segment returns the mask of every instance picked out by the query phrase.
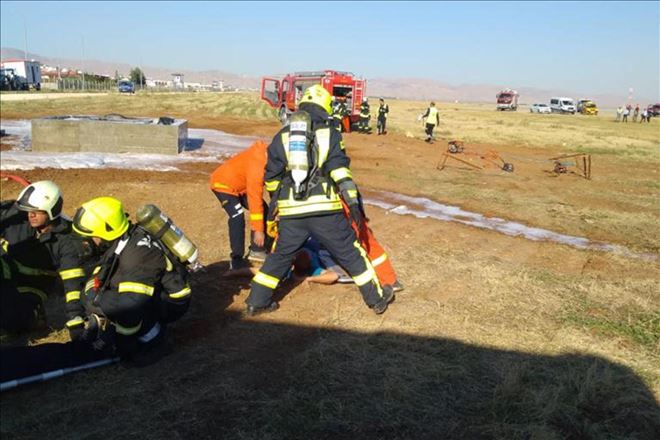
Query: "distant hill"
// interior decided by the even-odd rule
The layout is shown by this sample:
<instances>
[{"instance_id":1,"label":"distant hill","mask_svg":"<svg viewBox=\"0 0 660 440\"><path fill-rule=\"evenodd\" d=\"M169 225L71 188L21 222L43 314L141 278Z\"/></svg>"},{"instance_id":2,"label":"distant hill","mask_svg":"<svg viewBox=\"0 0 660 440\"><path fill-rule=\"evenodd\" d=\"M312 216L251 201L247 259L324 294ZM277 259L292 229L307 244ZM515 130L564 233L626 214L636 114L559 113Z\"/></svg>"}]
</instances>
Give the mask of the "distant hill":
<instances>
[{"instance_id":1,"label":"distant hill","mask_svg":"<svg viewBox=\"0 0 660 440\"><path fill-rule=\"evenodd\" d=\"M565 90L544 89L529 87L518 87L514 84L473 84L451 85L435 79L413 78L368 78L368 95L373 96L383 96L414 100L435 100L441 102L486 102L494 103L496 93L506 87L514 88L520 93L520 103L529 104L536 102L548 102L552 96L568 96L576 99L585 98L594 99L602 108L613 108L627 102L627 97L610 94L594 94ZM244 89L255 89L260 87L260 78L241 75L219 70L200 71L180 69L175 73L183 73L185 81L209 84L217 80L223 80L226 85ZM134 66L126 63L95 60L84 60L84 70L89 72L114 76L115 71L125 77ZM81 70L81 60L54 58L29 53L28 58L34 58L46 64ZM169 80L174 70L150 66L141 66L146 76L153 79ZM1 58L23 58L23 51L12 48L0 48ZM641 98L635 102L646 105L648 99Z\"/></svg>"}]
</instances>

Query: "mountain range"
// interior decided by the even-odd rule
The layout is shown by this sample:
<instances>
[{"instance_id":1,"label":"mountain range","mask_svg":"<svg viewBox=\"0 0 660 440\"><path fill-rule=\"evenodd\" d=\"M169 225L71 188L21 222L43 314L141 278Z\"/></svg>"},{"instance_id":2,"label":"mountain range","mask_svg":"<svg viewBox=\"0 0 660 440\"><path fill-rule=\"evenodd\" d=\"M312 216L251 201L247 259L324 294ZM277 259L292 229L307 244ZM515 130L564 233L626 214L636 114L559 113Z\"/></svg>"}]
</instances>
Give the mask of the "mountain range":
<instances>
[{"instance_id":1,"label":"mountain range","mask_svg":"<svg viewBox=\"0 0 660 440\"><path fill-rule=\"evenodd\" d=\"M516 89L520 95L520 102L530 104L534 102L548 102L552 96L566 96L578 99L585 98L594 99L602 108L613 108L628 102L628 97L611 94L599 94L587 96L578 91L555 89L544 89L532 87L517 87L513 84L468 84L454 85L436 79L422 78L368 78L368 96L381 96L392 98L415 100L435 100L439 102L475 102L494 103L496 93L504 88L509 87ZM183 73L185 82L196 82L210 85L213 81L222 80L226 86L242 89L258 89L260 85L260 78L218 70L208 70L202 71L182 69L176 70L150 66L140 66L147 78L170 80L172 73ZM50 57L29 53L27 59L37 59L43 64L81 70L84 66L85 71L114 77L116 71L122 76L128 75L129 71L136 66L125 63L87 59L81 60ZM0 48L1 59L24 57L24 51L13 48ZM647 102L639 102L645 106Z\"/></svg>"}]
</instances>

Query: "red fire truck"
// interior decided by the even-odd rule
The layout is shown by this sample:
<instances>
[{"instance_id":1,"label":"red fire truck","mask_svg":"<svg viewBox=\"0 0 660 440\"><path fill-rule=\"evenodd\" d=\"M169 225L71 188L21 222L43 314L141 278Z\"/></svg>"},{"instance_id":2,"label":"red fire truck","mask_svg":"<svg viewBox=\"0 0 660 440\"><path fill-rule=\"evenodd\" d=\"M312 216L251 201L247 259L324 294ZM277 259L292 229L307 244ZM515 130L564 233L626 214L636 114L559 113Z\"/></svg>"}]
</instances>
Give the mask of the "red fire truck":
<instances>
[{"instance_id":1,"label":"red fire truck","mask_svg":"<svg viewBox=\"0 0 660 440\"><path fill-rule=\"evenodd\" d=\"M351 124L358 121L362 99L366 96L366 80L358 77L349 72L342 72L330 70L322 71L297 72L278 77L262 77L261 92L261 98L278 111L279 118L283 124L287 124L289 115L295 111L304 91L309 87L319 83L337 99L345 101L350 113Z\"/></svg>"},{"instance_id":2,"label":"red fire truck","mask_svg":"<svg viewBox=\"0 0 660 440\"><path fill-rule=\"evenodd\" d=\"M497 103L497 111L505 111L507 110L516 111L518 106L518 101L519 95L517 91L510 89L504 89L496 95Z\"/></svg>"}]
</instances>

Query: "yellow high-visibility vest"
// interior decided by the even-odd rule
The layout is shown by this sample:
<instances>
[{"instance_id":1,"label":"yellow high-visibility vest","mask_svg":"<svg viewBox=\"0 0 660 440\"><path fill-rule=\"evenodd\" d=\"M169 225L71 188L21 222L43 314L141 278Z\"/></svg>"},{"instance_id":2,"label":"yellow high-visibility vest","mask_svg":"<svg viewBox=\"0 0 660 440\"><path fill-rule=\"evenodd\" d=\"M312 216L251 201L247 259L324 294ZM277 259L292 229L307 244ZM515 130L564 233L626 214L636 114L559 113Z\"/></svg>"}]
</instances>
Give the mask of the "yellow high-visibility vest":
<instances>
[{"instance_id":1,"label":"yellow high-visibility vest","mask_svg":"<svg viewBox=\"0 0 660 440\"><path fill-rule=\"evenodd\" d=\"M429 107L429 113L425 123L435 125L437 124L437 118L438 112L437 108L433 107Z\"/></svg>"}]
</instances>

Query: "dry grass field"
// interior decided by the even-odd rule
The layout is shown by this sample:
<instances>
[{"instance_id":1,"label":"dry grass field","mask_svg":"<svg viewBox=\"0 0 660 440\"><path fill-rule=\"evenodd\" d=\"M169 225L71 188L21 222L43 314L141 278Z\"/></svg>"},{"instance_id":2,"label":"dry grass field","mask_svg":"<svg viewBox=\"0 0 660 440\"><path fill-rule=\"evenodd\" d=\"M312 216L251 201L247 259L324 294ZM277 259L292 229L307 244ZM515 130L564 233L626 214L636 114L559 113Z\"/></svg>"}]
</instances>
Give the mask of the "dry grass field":
<instances>
[{"instance_id":1,"label":"dry grass field","mask_svg":"<svg viewBox=\"0 0 660 440\"><path fill-rule=\"evenodd\" d=\"M53 179L63 188L67 214L86 199L106 194L122 198L131 214L144 202L157 203L198 244L207 270L194 276L194 303L188 315L171 327L171 353L154 366L142 369L111 366L9 391L0 400L0 428L3 438L111 438L364 439L655 439L660 437L660 234L660 123L618 125L607 115L599 117L499 113L486 105L440 103L441 124L435 145L422 142L422 129L415 119L427 104L390 100L390 133L386 136L347 134L345 140L356 181L366 196L384 190L456 205L468 210L628 248L655 258L645 258L528 240L456 223L400 215L368 205L371 228L384 244L406 288L382 317L364 307L354 286L283 286L278 293L282 308L275 313L248 319L242 316L249 281L221 278L228 264L227 218L207 187L207 177L218 163L189 165L184 172L161 173L120 170L36 170L19 173L30 180ZM3 103L1 119L21 119L44 115L88 113L187 117L192 125L269 138L278 129L272 113L254 94L136 95ZM449 139L462 139L471 152L497 151L516 167L512 174L491 166L479 172L455 162L440 172L435 167ZM573 174L553 175L550 157L574 151L593 155L593 179L588 181ZM35 336L32 344L67 340L54 316L52 334ZM20 188L14 182L2 182L1 199L13 198Z\"/></svg>"}]
</instances>

